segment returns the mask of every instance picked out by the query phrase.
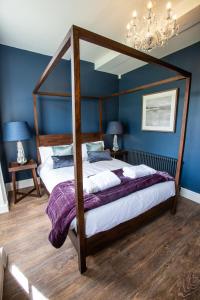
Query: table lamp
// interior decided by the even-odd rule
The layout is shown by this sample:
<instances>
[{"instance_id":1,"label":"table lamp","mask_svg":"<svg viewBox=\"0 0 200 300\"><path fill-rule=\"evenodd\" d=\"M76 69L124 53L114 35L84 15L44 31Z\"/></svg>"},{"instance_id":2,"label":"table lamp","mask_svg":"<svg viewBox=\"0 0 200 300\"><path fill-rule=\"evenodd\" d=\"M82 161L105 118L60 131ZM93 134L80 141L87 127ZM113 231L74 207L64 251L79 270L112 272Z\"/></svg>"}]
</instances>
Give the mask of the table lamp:
<instances>
[{"instance_id":1,"label":"table lamp","mask_svg":"<svg viewBox=\"0 0 200 300\"><path fill-rule=\"evenodd\" d=\"M24 164L28 161L27 160L25 156L23 145L21 141L30 139L31 137L31 132L28 123L24 121L17 121L15 122L8 122L4 123L3 130L4 137L4 141L16 141L17 143L17 162L20 164Z\"/></svg>"},{"instance_id":2,"label":"table lamp","mask_svg":"<svg viewBox=\"0 0 200 300\"><path fill-rule=\"evenodd\" d=\"M114 134L113 143L113 151L115 152L119 150L118 142L117 140L117 136L118 134L122 134L123 132L123 128L121 123L117 121L112 121L108 123L107 134Z\"/></svg>"}]
</instances>

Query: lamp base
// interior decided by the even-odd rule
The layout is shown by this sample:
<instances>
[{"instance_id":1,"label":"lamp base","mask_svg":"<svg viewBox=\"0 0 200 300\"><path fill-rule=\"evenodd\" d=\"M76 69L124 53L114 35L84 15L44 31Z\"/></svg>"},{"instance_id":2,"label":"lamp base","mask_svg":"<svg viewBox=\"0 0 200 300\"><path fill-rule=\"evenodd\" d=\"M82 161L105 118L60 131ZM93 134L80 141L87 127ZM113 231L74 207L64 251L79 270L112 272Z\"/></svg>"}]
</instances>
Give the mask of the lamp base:
<instances>
[{"instance_id":1,"label":"lamp base","mask_svg":"<svg viewBox=\"0 0 200 300\"><path fill-rule=\"evenodd\" d=\"M118 141L117 140L117 136L115 133L113 140L113 151L116 152L119 150Z\"/></svg>"},{"instance_id":2,"label":"lamp base","mask_svg":"<svg viewBox=\"0 0 200 300\"><path fill-rule=\"evenodd\" d=\"M18 164L22 164L22 165L26 163L27 161L27 159L26 159L24 150L23 145L21 141L18 141L17 144L17 160Z\"/></svg>"}]
</instances>

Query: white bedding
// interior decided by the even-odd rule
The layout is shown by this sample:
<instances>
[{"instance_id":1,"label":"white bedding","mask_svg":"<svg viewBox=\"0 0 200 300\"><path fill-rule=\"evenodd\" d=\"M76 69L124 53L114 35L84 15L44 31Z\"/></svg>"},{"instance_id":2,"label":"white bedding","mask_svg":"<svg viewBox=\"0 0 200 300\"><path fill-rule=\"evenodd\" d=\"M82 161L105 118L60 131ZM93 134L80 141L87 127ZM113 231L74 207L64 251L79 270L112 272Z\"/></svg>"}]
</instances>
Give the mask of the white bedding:
<instances>
[{"instance_id":1,"label":"white bedding","mask_svg":"<svg viewBox=\"0 0 200 300\"><path fill-rule=\"evenodd\" d=\"M150 187L134 193L105 205L89 211L85 213L85 228L86 236L89 237L99 232L105 231L110 229L145 212L160 203L175 195L175 186L173 181L156 184ZM74 168L72 167L53 169L53 162L50 160L44 164L43 164L38 167L38 172L48 191L51 193L52 189L59 183L64 181L74 179ZM85 177L96 174L99 172L107 170L113 170L125 167L130 165L122 161L115 159L111 161L101 161L94 163L90 163L87 161L83 161L83 175ZM76 228L76 219L75 217L71 223L70 228Z\"/></svg>"}]
</instances>

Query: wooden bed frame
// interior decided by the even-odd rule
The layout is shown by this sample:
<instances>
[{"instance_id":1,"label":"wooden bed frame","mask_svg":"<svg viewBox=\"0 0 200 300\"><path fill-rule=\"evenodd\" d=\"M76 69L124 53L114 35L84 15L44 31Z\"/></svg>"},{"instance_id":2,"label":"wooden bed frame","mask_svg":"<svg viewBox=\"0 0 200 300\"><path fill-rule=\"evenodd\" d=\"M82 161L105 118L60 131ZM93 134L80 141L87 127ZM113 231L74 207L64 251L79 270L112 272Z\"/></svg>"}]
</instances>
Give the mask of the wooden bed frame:
<instances>
[{"instance_id":1,"label":"wooden bed frame","mask_svg":"<svg viewBox=\"0 0 200 300\"><path fill-rule=\"evenodd\" d=\"M86 272L86 256L91 254L109 243L123 236L127 233L150 221L171 207L171 213L176 213L177 199L179 192L179 186L184 149L189 103L191 80L191 73L173 65L110 39L84 29L73 25L55 54L50 61L40 78L33 91L34 111L34 120L35 124L37 148L41 146L59 145L73 142L74 146L74 168L76 203L77 232L70 230L69 236L78 253L78 262L80 273ZM133 219L123 223L107 231L99 233L89 238L86 237L85 232L84 213L83 190L82 157L81 143L89 141L95 141L101 139L103 134L102 125L102 102L113 97L129 94L149 88L177 81L180 80L186 80L185 89L184 104L181 131L177 166L175 179L176 187L176 196L154 207L148 211ZM80 91L80 40L86 41L143 61L151 64L155 64L175 72L176 76L123 91L106 96L81 96ZM40 135L39 132L37 108L37 96L48 96L72 98L73 134ZM41 86L59 62L63 56L71 46L71 69L72 95L67 93L39 91ZM81 133L81 99L99 100L99 123L100 129L98 133ZM39 151L38 153L38 159L40 162Z\"/></svg>"}]
</instances>

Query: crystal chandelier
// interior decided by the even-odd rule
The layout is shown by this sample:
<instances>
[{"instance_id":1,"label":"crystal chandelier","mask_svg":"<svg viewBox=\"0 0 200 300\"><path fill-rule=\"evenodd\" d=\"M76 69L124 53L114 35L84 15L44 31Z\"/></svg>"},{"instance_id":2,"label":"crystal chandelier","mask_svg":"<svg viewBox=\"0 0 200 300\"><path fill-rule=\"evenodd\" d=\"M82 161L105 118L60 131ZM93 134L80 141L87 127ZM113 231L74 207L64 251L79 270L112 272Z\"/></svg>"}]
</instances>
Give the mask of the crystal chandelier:
<instances>
[{"instance_id":1,"label":"crystal chandelier","mask_svg":"<svg viewBox=\"0 0 200 300\"><path fill-rule=\"evenodd\" d=\"M153 4L150 0L147 5L147 13L140 21L136 10L134 10L132 14L132 18L127 25L126 44L140 51L149 52L153 49L157 47L161 47L165 45L169 39L178 34L179 29L179 25L177 24L176 17L172 12L172 6L170 1L166 5L166 17L156 15L153 9Z\"/></svg>"}]
</instances>

